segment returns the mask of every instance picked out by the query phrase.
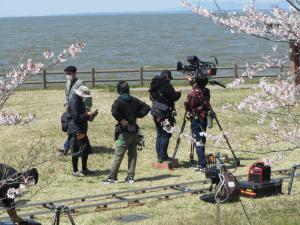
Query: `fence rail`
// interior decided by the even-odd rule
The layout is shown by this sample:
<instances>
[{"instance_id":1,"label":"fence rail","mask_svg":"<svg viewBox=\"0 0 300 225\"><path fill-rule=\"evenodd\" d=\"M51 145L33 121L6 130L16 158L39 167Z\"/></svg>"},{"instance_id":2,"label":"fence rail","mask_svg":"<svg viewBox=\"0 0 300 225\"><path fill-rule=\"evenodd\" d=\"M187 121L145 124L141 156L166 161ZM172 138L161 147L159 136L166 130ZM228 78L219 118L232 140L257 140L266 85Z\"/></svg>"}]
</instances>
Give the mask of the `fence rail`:
<instances>
[{"instance_id":1,"label":"fence rail","mask_svg":"<svg viewBox=\"0 0 300 225\"><path fill-rule=\"evenodd\" d=\"M96 76L98 74L113 74L120 73L124 74L129 73L137 73L137 76L134 78L126 78L127 81L132 82L136 82L143 86L144 82L152 80L149 78L145 77L145 73L154 72L158 72L164 70L176 71L176 68L155 68L139 67L141 68L129 69L98 69L92 68L88 71L79 71L76 73L84 75L88 75L91 77L88 79L82 79L84 83L90 83L92 87L95 87L97 83L107 83L116 82L126 79L119 77L111 79L102 79ZM33 80L29 80L24 84L35 85L41 85L45 90L49 84L61 84L67 81L60 79L55 80L47 79L54 75L64 75L64 71L52 71L44 70L40 73L33 76L42 78L38 81ZM240 76L239 72L246 69L246 66L239 66L235 64L231 67L227 67L223 66L217 67L218 71L222 71L231 70L233 71L232 75L222 76L213 76L217 79L234 78L238 78ZM283 65L279 67L278 66L270 67L270 69L278 69L278 73L274 74L268 74L258 75L254 77L261 77L266 76L273 77L278 76L279 73L283 72L285 68L289 68L289 65ZM186 78L180 75L179 77L174 77L174 80L183 80Z\"/></svg>"}]
</instances>

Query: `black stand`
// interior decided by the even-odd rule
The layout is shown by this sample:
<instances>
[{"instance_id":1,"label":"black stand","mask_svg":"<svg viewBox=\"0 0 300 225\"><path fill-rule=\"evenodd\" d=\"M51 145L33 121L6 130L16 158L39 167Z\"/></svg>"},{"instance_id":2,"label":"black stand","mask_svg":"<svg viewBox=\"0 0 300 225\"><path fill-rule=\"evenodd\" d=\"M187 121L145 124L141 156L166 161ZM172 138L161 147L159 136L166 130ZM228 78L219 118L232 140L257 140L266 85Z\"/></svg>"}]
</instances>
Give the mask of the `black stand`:
<instances>
[{"instance_id":1,"label":"black stand","mask_svg":"<svg viewBox=\"0 0 300 225\"><path fill-rule=\"evenodd\" d=\"M299 168L300 168L300 164L292 166L291 175L291 177L288 188L288 195L292 194L291 193L293 182L295 175L296 169Z\"/></svg>"},{"instance_id":2,"label":"black stand","mask_svg":"<svg viewBox=\"0 0 300 225\"><path fill-rule=\"evenodd\" d=\"M60 218L62 213L68 214L67 215L68 217L70 222L72 225L76 225L71 214L69 207L62 205L58 206L54 205L50 204L52 205L46 205L45 207L49 209L54 211L55 212L53 218L52 225L60 225Z\"/></svg>"}]
</instances>

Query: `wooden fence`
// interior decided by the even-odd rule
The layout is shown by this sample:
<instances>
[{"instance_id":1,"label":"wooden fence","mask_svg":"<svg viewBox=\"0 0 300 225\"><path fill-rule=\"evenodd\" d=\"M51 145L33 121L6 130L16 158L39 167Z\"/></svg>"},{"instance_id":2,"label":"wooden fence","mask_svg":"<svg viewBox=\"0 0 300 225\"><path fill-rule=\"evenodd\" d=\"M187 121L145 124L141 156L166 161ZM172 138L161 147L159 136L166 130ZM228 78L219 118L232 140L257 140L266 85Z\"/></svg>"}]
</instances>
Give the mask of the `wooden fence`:
<instances>
[{"instance_id":1,"label":"wooden fence","mask_svg":"<svg viewBox=\"0 0 300 225\"><path fill-rule=\"evenodd\" d=\"M130 82L136 82L143 86L145 81L150 81L151 79L149 76L148 78L143 74L151 72L154 73L164 70L176 71L176 68L158 68L152 69L144 67L142 67L135 69L97 69L93 68L89 71L78 71L77 74L87 75L82 79L84 83L90 83L92 87L95 87L97 83L108 83L117 82L125 79ZM55 75L60 75L64 77L64 71L53 71L43 70L41 74L34 75L35 77L40 76L43 78L39 81L30 80L24 83L36 86L34 85L41 85L45 90L49 84L61 84L66 82L66 79L60 80L55 79L50 80L46 78ZM221 71L231 70L233 71L232 75L228 76L213 76L217 79L232 78L237 78L240 76L239 71L247 68L244 66L239 66L236 64L231 67L218 67L218 72ZM137 73L137 76L133 78L124 78L104 79L97 76L99 74L117 74L120 73L124 74L129 73ZM272 69L278 69L278 72L275 74L268 74L258 75L254 77L259 77L268 76L272 77L276 76L286 68L290 67L286 65L279 67L269 67ZM174 80L184 80L186 77L180 76L178 77L174 77ZM89 79L85 78L89 75Z\"/></svg>"}]
</instances>

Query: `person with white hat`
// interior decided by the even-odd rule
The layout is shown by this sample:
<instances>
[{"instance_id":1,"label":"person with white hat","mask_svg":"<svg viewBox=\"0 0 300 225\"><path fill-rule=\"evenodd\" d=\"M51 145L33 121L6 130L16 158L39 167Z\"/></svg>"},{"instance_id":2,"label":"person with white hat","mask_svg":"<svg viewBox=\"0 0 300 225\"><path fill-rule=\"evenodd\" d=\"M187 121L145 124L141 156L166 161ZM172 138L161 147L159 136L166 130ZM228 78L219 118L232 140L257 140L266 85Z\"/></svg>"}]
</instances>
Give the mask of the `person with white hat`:
<instances>
[{"instance_id":1,"label":"person with white hat","mask_svg":"<svg viewBox=\"0 0 300 225\"><path fill-rule=\"evenodd\" d=\"M75 66L69 66L64 69L67 81L65 85L64 105L66 111L63 113L62 118L67 119L67 121L70 117L69 112L69 102L74 94L75 94L75 89L76 91L79 87L84 85L82 80L76 77L77 69ZM58 151L62 152L65 156L68 152L70 147L70 137L68 137L64 143L62 148L59 148ZM85 102L86 110L90 111L92 107L92 98L88 98Z\"/></svg>"},{"instance_id":2,"label":"person with white hat","mask_svg":"<svg viewBox=\"0 0 300 225\"><path fill-rule=\"evenodd\" d=\"M73 92L74 94L69 102L69 107L71 118L71 120L68 125L68 134L70 137L70 147L72 151L72 161L73 169L72 176L80 176L80 172L78 170L78 158L82 156L82 174L87 176L90 172L87 167L88 155L92 153L92 149L87 135L88 127L88 121L92 121L98 112L97 110L94 112L88 111L86 110L85 101L87 98L91 98L90 91L87 86L81 86Z\"/></svg>"}]
</instances>

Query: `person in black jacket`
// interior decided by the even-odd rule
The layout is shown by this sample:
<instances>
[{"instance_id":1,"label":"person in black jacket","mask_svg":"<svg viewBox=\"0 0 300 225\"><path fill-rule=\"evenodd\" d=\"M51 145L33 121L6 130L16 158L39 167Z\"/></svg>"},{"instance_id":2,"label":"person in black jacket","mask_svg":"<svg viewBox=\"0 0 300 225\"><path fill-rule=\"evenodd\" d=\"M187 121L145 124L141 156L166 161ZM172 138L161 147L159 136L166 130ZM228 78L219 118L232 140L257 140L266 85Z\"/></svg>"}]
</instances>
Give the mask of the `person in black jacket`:
<instances>
[{"instance_id":1,"label":"person in black jacket","mask_svg":"<svg viewBox=\"0 0 300 225\"><path fill-rule=\"evenodd\" d=\"M151 111L152 116L153 116L156 127L157 132L156 145L157 158L159 163L170 160L170 159L167 153L170 138L171 138L172 134L167 132L163 129L162 122L167 120L172 127L175 122L175 118L176 112L175 107L175 103L181 96L181 92L174 89L170 82L173 78L170 71L166 70L161 72L160 76L156 76L152 81L151 86L149 90L150 94L150 99L154 102Z\"/></svg>"},{"instance_id":2,"label":"person in black jacket","mask_svg":"<svg viewBox=\"0 0 300 225\"><path fill-rule=\"evenodd\" d=\"M22 194L22 192L26 190L26 188L36 184L38 181L38 172L36 168L31 169L26 171L22 173L11 167L5 164L0 163L0 196L3 205L10 218L14 224L23 225L36 225L40 223L27 221L18 216L15 207L15 194Z\"/></svg>"},{"instance_id":3,"label":"person in black jacket","mask_svg":"<svg viewBox=\"0 0 300 225\"><path fill-rule=\"evenodd\" d=\"M71 99L69 103L69 108L71 117L71 121L68 124L68 133L70 136L70 146L72 150L72 161L73 169L72 176L80 176L80 172L78 170L78 159L81 155L82 159L82 174L87 176L90 172L87 167L88 155L92 153L92 149L87 135L88 127L88 121L92 121L97 114L97 111L93 112L89 111L86 111L85 103L85 99L91 97L89 89L85 86L80 86L75 92Z\"/></svg>"},{"instance_id":4,"label":"person in black jacket","mask_svg":"<svg viewBox=\"0 0 300 225\"><path fill-rule=\"evenodd\" d=\"M125 154L128 149L128 171L126 181L130 183L134 182L135 169L137 160L137 153L138 135L139 127L137 124L137 118L142 118L146 116L149 112L150 108L147 104L136 98L130 95L128 82L124 81L120 81L117 86L117 91L120 95L117 100L113 103L112 108L112 115L118 122L115 128L115 135L116 145L115 158L108 177L107 179L103 180L103 183L113 183L117 182L117 177L120 165Z\"/></svg>"}]
</instances>

